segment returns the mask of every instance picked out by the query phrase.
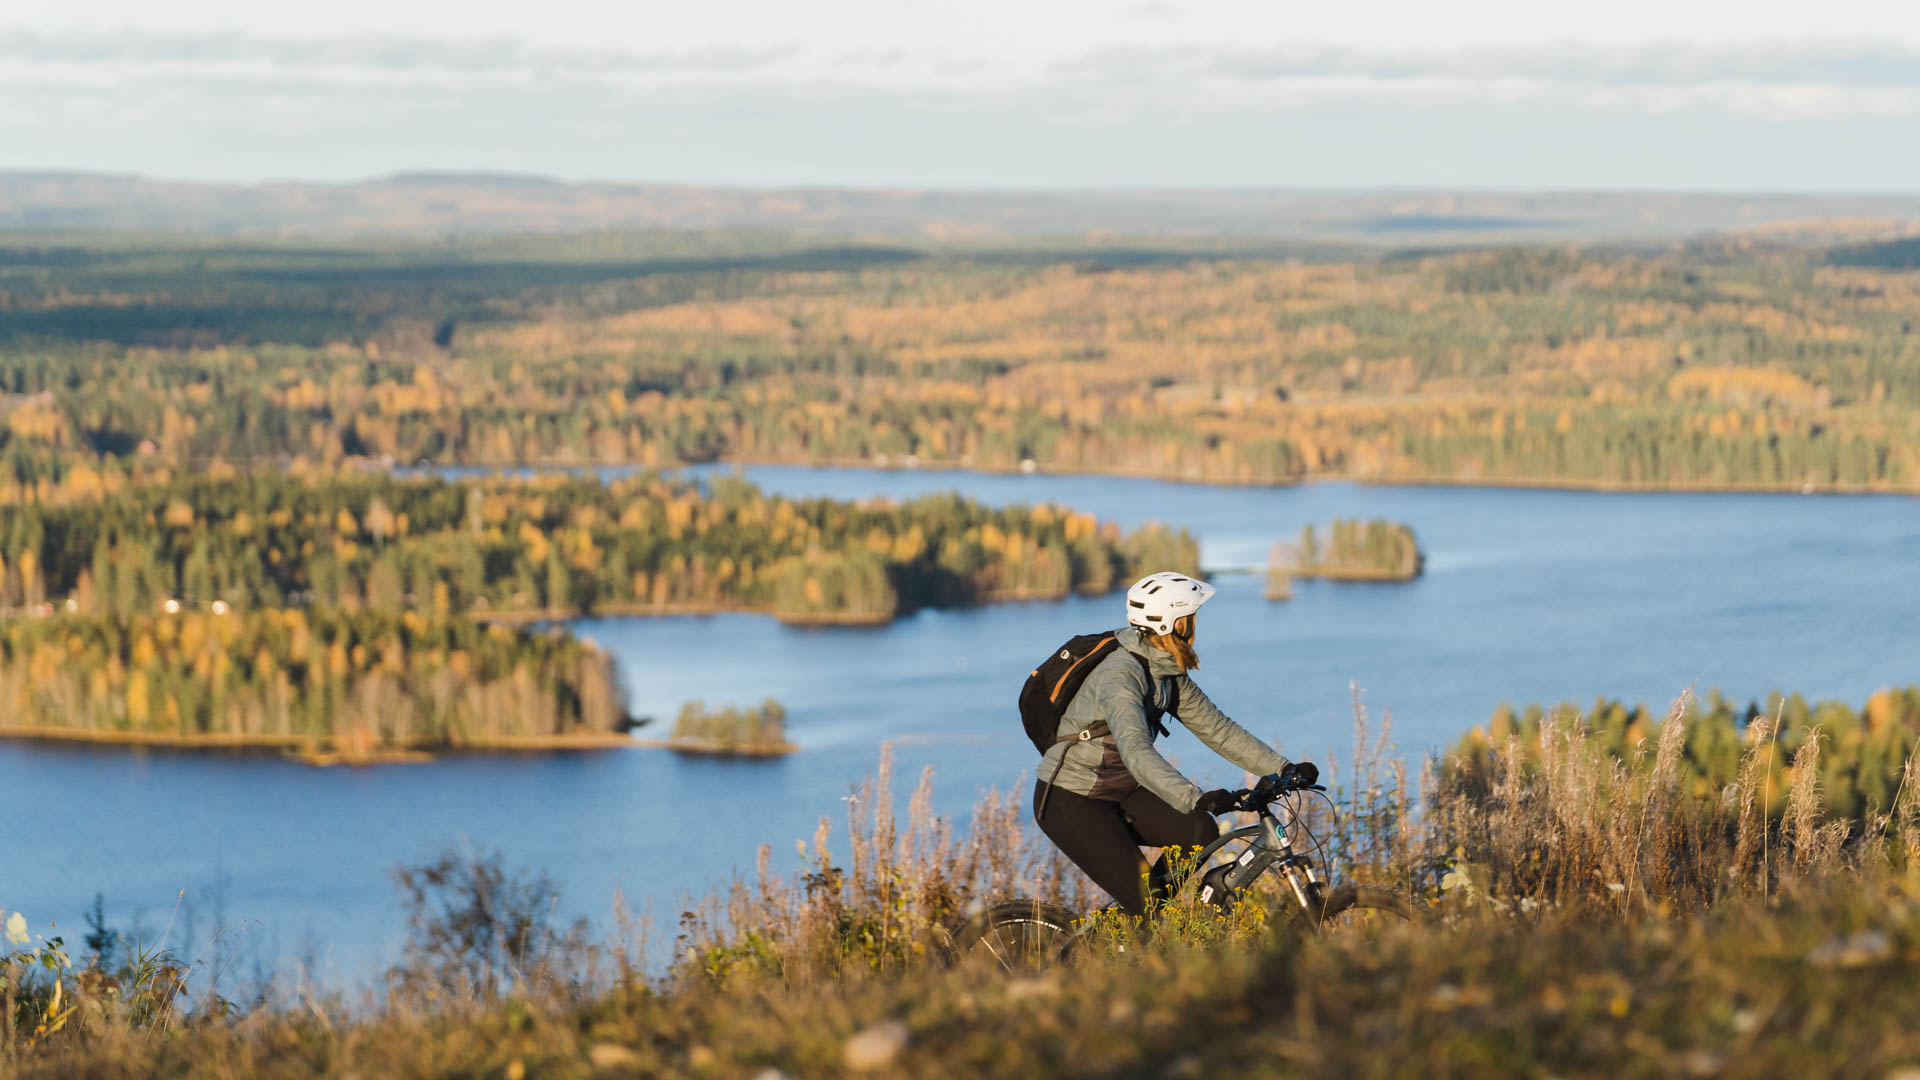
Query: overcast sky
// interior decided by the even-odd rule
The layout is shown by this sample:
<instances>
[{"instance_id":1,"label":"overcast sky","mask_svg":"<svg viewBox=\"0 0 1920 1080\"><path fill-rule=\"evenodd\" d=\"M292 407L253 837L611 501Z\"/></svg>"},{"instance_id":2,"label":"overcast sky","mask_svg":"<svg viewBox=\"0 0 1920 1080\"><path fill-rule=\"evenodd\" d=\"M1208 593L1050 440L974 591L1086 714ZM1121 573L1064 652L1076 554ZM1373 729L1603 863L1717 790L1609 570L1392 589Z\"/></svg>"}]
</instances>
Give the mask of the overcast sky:
<instances>
[{"instance_id":1,"label":"overcast sky","mask_svg":"<svg viewBox=\"0 0 1920 1080\"><path fill-rule=\"evenodd\" d=\"M965 3L840 0L609 5L603 0L478 3L333 0L323 4L263 4L255 0L82 0L0 12L0 167L97 169L207 179L348 179L415 169L533 172L571 178L769 185L800 183L945 187L1110 186L1348 186L1920 191L1920 3L1915 0L1522 2L1518 0L1143 0L969 0Z\"/></svg>"}]
</instances>

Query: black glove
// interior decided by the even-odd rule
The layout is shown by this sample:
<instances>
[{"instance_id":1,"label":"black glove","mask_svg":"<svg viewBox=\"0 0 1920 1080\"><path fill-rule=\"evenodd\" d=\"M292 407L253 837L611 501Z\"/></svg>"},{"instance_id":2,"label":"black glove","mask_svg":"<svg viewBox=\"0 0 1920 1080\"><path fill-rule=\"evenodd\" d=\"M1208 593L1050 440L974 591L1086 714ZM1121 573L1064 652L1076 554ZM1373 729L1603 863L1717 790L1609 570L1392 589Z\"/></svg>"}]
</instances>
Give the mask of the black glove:
<instances>
[{"instance_id":1,"label":"black glove","mask_svg":"<svg viewBox=\"0 0 1920 1080\"><path fill-rule=\"evenodd\" d=\"M1282 778L1303 787L1310 787L1317 783L1319 772L1316 766L1309 762L1293 762L1286 766L1281 773Z\"/></svg>"},{"instance_id":2,"label":"black glove","mask_svg":"<svg viewBox=\"0 0 1920 1080\"><path fill-rule=\"evenodd\" d=\"M1202 794L1196 803L1196 808L1210 815L1217 815L1231 811L1237 808L1239 800L1235 793L1221 789L1215 789Z\"/></svg>"}]
</instances>

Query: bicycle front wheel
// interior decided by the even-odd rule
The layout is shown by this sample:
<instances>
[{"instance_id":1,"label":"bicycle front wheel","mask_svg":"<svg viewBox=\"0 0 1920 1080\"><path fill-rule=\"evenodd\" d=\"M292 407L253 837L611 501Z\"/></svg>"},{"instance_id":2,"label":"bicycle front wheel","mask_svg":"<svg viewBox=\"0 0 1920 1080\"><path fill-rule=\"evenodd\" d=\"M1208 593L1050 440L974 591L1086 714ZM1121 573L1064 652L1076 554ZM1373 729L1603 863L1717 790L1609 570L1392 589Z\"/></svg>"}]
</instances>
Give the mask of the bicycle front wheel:
<instances>
[{"instance_id":1,"label":"bicycle front wheel","mask_svg":"<svg viewBox=\"0 0 1920 1080\"><path fill-rule=\"evenodd\" d=\"M1424 920L1420 912L1407 897L1396 891L1381 887L1347 883L1330 888L1318 908L1301 911L1301 918L1309 925L1324 933L1363 935L1375 933L1394 927L1416 924Z\"/></svg>"},{"instance_id":2,"label":"bicycle front wheel","mask_svg":"<svg viewBox=\"0 0 1920 1080\"><path fill-rule=\"evenodd\" d=\"M1065 907L1031 900L998 902L966 923L954 939L953 954L955 962L978 962L995 967L1010 975L1025 974L1070 962L1079 938L1075 927L1080 917Z\"/></svg>"}]
</instances>

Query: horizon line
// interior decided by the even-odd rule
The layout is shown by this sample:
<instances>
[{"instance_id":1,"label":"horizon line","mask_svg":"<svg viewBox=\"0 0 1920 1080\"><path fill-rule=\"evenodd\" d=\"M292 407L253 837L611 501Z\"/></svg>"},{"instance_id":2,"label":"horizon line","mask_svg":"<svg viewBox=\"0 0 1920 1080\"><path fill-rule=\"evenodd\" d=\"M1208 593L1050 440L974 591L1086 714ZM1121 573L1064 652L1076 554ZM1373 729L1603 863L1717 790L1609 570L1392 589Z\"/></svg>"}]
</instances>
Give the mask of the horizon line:
<instances>
[{"instance_id":1,"label":"horizon line","mask_svg":"<svg viewBox=\"0 0 1920 1080\"><path fill-rule=\"evenodd\" d=\"M336 179L288 176L243 179L163 174L100 168L0 166L0 180L16 179L136 181L190 186L262 188L289 186L349 188L409 182L521 184L531 186L752 191L836 191L870 193L916 192L964 195L1142 194L1450 195L1658 196L1745 198L1920 199L1920 189L1669 187L1645 186L1564 186L1469 184L1441 186L1383 183L1343 185L1153 184L1138 183L994 186L938 184L907 185L828 181L751 184L723 181L568 176L505 170L446 168L399 168L356 177Z\"/></svg>"}]
</instances>

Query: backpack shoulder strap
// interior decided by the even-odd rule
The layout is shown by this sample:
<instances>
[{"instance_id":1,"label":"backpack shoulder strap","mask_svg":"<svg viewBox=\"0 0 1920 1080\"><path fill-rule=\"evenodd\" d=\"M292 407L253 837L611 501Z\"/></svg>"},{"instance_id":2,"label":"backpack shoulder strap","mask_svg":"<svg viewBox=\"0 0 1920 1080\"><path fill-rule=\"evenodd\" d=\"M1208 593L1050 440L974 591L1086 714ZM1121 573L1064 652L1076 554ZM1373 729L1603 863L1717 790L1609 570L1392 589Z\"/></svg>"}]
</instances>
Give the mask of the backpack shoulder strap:
<instances>
[{"instance_id":1,"label":"backpack shoulder strap","mask_svg":"<svg viewBox=\"0 0 1920 1080\"><path fill-rule=\"evenodd\" d=\"M1164 737L1170 733L1164 721L1164 712L1158 709L1157 693L1158 681L1152 671L1149 660L1138 653L1129 652L1139 664L1146 678L1148 687L1147 710L1151 718L1150 725L1158 736Z\"/></svg>"},{"instance_id":2,"label":"backpack shoulder strap","mask_svg":"<svg viewBox=\"0 0 1920 1080\"><path fill-rule=\"evenodd\" d=\"M1056 737L1055 743L1082 742L1105 738L1111 734L1111 729L1105 720L1098 720L1078 733ZM1158 684L1147 658L1127 650L1129 655L1138 662L1147 681L1147 704L1149 712L1157 708L1155 693ZM1150 721L1150 726L1156 729L1159 736L1165 736L1170 732L1162 719L1156 717Z\"/></svg>"}]
</instances>

